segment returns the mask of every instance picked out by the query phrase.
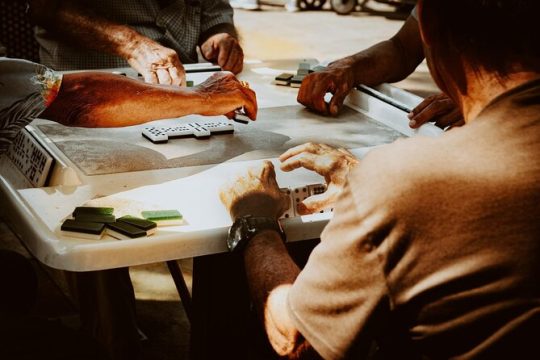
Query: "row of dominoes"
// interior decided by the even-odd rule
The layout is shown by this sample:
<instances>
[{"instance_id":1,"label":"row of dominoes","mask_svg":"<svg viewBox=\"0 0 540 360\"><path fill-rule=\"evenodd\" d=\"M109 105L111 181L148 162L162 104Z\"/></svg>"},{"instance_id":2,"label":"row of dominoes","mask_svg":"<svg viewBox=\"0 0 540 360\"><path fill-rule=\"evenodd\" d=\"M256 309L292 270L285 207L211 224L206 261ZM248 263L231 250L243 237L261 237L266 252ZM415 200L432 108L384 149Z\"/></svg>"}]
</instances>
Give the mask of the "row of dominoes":
<instances>
[{"instance_id":1,"label":"row of dominoes","mask_svg":"<svg viewBox=\"0 0 540 360\"><path fill-rule=\"evenodd\" d=\"M162 127L145 127L142 132L142 135L153 143L166 143L171 138L176 138L192 136L196 138L206 138L214 134L234 133L234 125L227 121L213 121L215 122L195 123L189 123L176 126Z\"/></svg>"},{"instance_id":2,"label":"row of dominoes","mask_svg":"<svg viewBox=\"0 0 540 360\"><path fill-rule=\"evenodd\" d=\"M42 187L46 185L46 181L54 163L54 159L42 145L25 129L22 129L15 138L7 153L8 157L34 187Z\"/></svg>"},{"instance_id":3,"label":"row of dominoes","mask_svg":"<svg viewBox=\"0 0 540 360\"><path fill-rule=\"evenodd\" d=\"M293 188L281 188L280 190L285 193L289 196L289 209L280 217L283 219L301 216L297 210L297 204L303 201L307 198L311 196L321 194L326 191L326 184L313 184L311 185L306 185L301 187ZM320 213L333 212L333 208L328 208L320 211Z\"/></svg>"}]
</instances>

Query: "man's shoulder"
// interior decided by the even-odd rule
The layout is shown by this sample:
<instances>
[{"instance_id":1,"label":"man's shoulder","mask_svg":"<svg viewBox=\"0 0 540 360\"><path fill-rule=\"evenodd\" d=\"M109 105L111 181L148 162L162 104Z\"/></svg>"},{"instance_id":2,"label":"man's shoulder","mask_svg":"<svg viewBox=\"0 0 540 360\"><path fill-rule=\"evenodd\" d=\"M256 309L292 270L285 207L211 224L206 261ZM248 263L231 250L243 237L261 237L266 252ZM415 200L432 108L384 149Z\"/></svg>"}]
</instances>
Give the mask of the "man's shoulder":
<instances>
[{"instance_id":1,"label":"man's shoulder","mask_svg":"<svg viewBox=\"0 0 540 360\"><path fill-rule=\"evenodd\" d=\"M369 152L352 174L352 178L360 177L369 178L373 177L377 181L382 181L391 185L403 185L420 178L424 178L435 170L441 164L438 160L438 156L448 145L439 139L420 137L400 139L393 143L379 147Z\"/></svg>"}]
</instances>

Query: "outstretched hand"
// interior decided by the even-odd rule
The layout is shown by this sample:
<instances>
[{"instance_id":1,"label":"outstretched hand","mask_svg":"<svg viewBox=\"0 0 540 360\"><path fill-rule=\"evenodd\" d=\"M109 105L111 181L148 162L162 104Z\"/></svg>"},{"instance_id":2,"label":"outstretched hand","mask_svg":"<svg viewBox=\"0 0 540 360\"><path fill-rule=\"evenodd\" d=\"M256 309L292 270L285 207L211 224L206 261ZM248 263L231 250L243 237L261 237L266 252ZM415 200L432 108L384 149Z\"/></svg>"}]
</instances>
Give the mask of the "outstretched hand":
<instances>
[{"instance_id":1,"label":"outstretched hand","mask_svg":"<svg viewBox=\"0 0 540 360\"><path fill-rule=\"evenodd\" d=\"M220 195L220 199L229 212L233 221L238 218L245 215L251 215L257 217L269 217L277 219L288 209L289 203L289 199L287 195L280 191L276 178L275 171L272 163L268 161L264 161L261 166L252 168L244 175L240 176L231 183L224 186L221 190Z\"/></svg>"},{"instance_id":2,"label":"outstretched hand","mask_svg":"<svg viewBox=\"0 0 540 360\"><path fill-rule=\"evenodd\" d=\"M244 112L250 119L255 120L257 115L257 102L255 92L240 82L233 74L226 72L220 72L214 74L204 82L194 87L194 90L206 99L204 110L199 114L207 116L212 116L225 114L229 118L233 118L235 114L235 109L243 109Z\"/></svg>"},{"instance_id":3,"label":"outstretched hand","mask_svg":"<svg viewBox=\"0 0 540 360\"><path fill-rule=\"evenodd\" d=\"M357 158L344 148L334 148L324 144L310 143L306 143L290 149L280 156L281 168L284 171L290 171L302 167L316 172L324 177L327 184L327 189L323 194L313 195L296 205L299 213L304 215L316 212L329 207L335 202L342 190L346 182L347 177L350 171L358 162Z\"/></svg>"}]
</instances>

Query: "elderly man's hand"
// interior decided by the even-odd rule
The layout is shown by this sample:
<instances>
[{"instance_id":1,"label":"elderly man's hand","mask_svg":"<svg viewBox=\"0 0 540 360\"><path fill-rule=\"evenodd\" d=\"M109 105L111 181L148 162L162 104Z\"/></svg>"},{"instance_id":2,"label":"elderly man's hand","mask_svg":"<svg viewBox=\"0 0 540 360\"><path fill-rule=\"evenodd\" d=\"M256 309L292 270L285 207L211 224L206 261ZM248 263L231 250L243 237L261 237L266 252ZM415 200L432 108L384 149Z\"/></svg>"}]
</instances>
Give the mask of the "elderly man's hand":
<instances>
[{"instance_id":1,"label":"elderly man's hand","mask_svg":"<svg viewBox=\"0 0 540 360\"><path fill-rule=\"evenodd\" d=\"M186 86L185 72L184 68L177 54L174 50L167 48L148 38L139 35L135 40L126 45L122 51L121 54L135 70L137 70L144 78L145 82L149 83L171 85L179 85Z\"/></svg>"},{"instance_id":2,"label":"elderly man's hand","mask_svg":"<svg viewBox=\"0 0 540 360\"><path fill-rule=\"evenodd\" d=\"M235 74L241 73L243 66L244 54L238 40L234 37L226 33L218 33L208 38L201 46L201 52L205 59L218 64L223 70L230 71Z\"/></svg>"},{"instance_id":3,"label":"elderly man's hand","mask_svg":"<svg viewBox=\"0 0 540 360\"><path fill-rule=\"evenodd\" d=\"M408 116L410 120L409 124L411 128L417 128L427 122L435 122L435 124L441 128L460 126L464 124L463 117L461 111L447 95L442 93L428 97L412 110Z\"/></svg>"},{"instance_id":4,"label":"elderly man's hand","mask_svg":"<svg viewBox=\"0 0 540 360\"><path fill-rule=\"evenodd\" d=\"M268 161L264 161L261 166L249 169L245 175L239 177L232 183L224 186L219 194L222 202L229 211L233 221L241 216L250 215L258 217L265 217L278 218L288 209L289 203L289 199L287 195L280 191L276 179L274 168L272 163Z\"/></svg>"},{"instance_id":5,"label":"elderly man's hand","mask_svg":"<svg viewBox=\"0 0 540 360\"><path fill-rule=\"evenodd\" d=\"M353 72L347 61L343 60L339 60L331 64L324 70L313 73L305 77L299 90L297 101L312 110L325 115L331 115L336 116L341 108L346 97L350 91L355 85ZM324 98L327 93L334 94L331 100L328 104Z\"/></svg>"},{"instance_id":6,"label":"elderly man's hand","mask_svg":"<svg viewBox=\"0 0 540 360\"><path fill-rule=\"evenodd\" d=\"M251 119L255 121L257 114L257 102L255 92L242 84L233 74L226 72L220 72L214 74L204 82L194 87L194 91L200 94L205 99L205 105L200 115L211 116L224 114L229 118L233 118L235 114L235 110L243 108L244 113Z\"/></svg>"},{"instance_id":7,"label":"elderly man's hand","mask_svg":"<svg viewBox=\"0 0 540 360\"><path fill-rule=\"evenodd\" d=\"M336 200L343 188L350 170L359 162L348 150L341 148L337 149L324 144L307 143L290 149L280 156L281 168L284 171L290 171L302 167L316 172L324 177L327 184L327 190L322 194L312 196L297 204L297 209L300 214L308 214L320 211L331 206Z\"/></svg>"}]
</instances>

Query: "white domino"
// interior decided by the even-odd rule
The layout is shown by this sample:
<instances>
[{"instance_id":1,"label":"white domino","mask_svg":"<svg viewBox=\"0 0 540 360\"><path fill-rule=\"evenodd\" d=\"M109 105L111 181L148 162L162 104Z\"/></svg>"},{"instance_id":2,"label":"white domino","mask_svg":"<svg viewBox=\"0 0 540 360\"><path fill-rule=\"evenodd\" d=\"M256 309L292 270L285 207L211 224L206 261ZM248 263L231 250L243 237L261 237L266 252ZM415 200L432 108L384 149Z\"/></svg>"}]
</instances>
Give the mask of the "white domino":
<instances>
[{"instance_id":1,"label":"white domino","mask_svg":"<svg viewBox=\"0 0 540 360\"><path fill-rule=\"evenodd\" d=\"M325 192L327 187L326 184L312 184L294 188L281 188L280 190L289 196L289 209L279 218L282 219L292 218L302 215L297 212L297 205L304 200L309 197L315 195L321 194ZM333 208L331 207L326 209L319 211L320 213L333 212Z\"/></svg>"},{"instance_id":2,"label":"white domino","mask_svg":"<svg viewBox=\"0 0 540 360\"><path fill-rule=\"evenodd\" d=\"M168 135L159 128L155 127L147 127L142 130L142 135L154 143L164 143L168 141Z\"/></svg>"},{"instance_id":3,"label":"white domino","mask_svg":"<svg viewBox=\"0 0 540 360\"><path fill-rule=\"evenodd\" d=\"M204 126L207 129L211 131L211 133L229 133L234 132L234 125L232 124L228 121L216 121L218 122L205 123Z\"/></svg>"},{"instance_id":4,"label":"white domino","mask_svg":"<svg viewBox=\"0 0 540 360\"><path fill-rule=\"evenodd\" d=\"M193 136L197 138L206 138L214 134L234 133L234 125L226 121L212 121L214 122L196 123L189 123L181 125L168 127L145 127L142 132L142 135L153 143L166 143L169 139L189 136Z\"/></svg>"},{"instance_id":5,"label":"white domino","mask_svg":"<svg viewBox=\"0 0 540 360\"><path fill-rule=\"evenodd\" d=\"M45 186L54 161L54 159L48 152L26 129L22 129L15 138L7 153L8 157L11 161L34 187L41 187Z\"/></svg>"},{"instance_id":6,"label":"white domino","mask_svg":"<svg viewBox=\"0 0 540 360\"><path fill-rule=\"evenodd\" d=\"M187 124L192 127L193 134L196 138L209 137L211 134L210 130L197 123L189 123L191 124Z\"/></svg>"}]
</instances>

